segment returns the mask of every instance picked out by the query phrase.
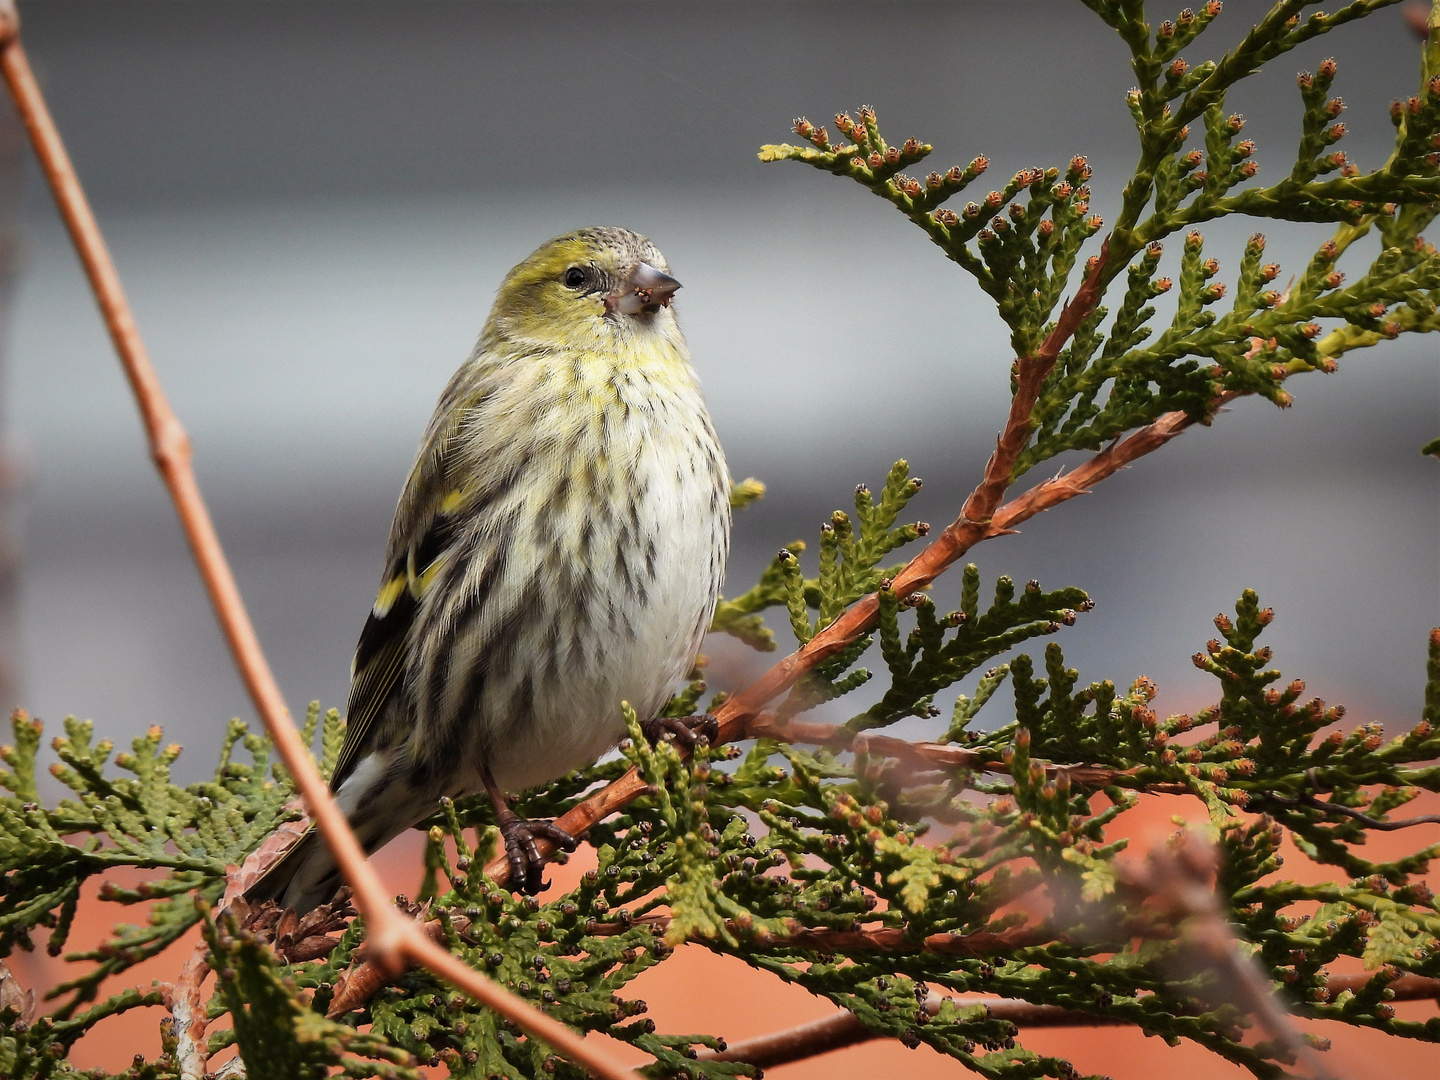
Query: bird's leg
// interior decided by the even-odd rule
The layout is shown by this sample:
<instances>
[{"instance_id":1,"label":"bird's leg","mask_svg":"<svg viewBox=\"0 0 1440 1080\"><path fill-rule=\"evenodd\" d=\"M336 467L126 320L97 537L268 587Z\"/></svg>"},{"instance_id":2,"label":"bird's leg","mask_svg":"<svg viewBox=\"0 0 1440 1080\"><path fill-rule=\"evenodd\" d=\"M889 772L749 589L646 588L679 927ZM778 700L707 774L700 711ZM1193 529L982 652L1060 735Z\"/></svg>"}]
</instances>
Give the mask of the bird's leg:
<instances>
[{"instance_id":1,"label":"bird's leg","mask_svg":"<svg viewBox=\"0 0 1440 1080\"><path fill-rule=\"evenodd\" d=\"M498 826L503 839L510 870L510 880L513 888L530 895L538 893L545 886L541 879L546 860L536 844L537 838L542 838L567 851L575 850L577 843L575 837L548 820L529 820L521 817L510 808L503 793L496 784L487 765L481 765L480 772L482 781L496 811Z\"/></svg>"},{"instance_id":2,"label":"bird's leg","mask_svg":"<svg viewBox=\"0 0 1440 1080\"><path fill-rule=\"evenodd\" d=\"M718 722L709 714L684 717L658 717L641 722L642 733L653 746L667 738L688 751L693 751L702 740L711 743L715 742L719 733Z\"/></svg>"}]
</instances>

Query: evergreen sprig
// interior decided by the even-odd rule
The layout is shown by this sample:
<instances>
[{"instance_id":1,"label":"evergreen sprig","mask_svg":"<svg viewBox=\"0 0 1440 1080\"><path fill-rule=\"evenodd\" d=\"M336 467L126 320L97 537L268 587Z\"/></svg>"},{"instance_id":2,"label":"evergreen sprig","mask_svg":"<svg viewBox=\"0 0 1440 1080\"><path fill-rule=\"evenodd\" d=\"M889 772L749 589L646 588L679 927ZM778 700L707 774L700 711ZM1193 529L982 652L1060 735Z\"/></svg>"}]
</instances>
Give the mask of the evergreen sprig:
<instances>
[{"instance_id":1,"label":"evergreen sprig","mask_svg":"<svg viewBox=\"0 0 1440 1080\"><path fill-rule=\"evenodd\" d=\"M730 634L763 651L775 650L774 634L764 624L761 612L772 607L786 607L794 638L803 645L861 597L879 588L882 581L898 572L901 566L881 567L880 561L898 548L928 534L928 523L896 524L907 503L922 489L921 479L910 476L908 463L901 459L890 470L878 501L864 483L855 487L854 515L837 509L821 527L817 577L805 579L798 558L806 549L805 541L795 541L783 548L763 571L757 584L733 599L720 600L710 629ZM818 616L812 622L809 611L818 609Z\"/></svg>"},{"instance_id":2,"label":"evergreen sprig","mask_svg":"<svg viewBox=\"0 0 1440 1080\"><path fill-rule=\"evenodd\" d=\"M1333 371L1340 355L1402 334L1435 330L1440 257L1420 236L1440 195L1440 66L1427 53L1420 93L1391 109L1397 132L1396 150L1384 165L1365 174L1334 147L1345 135L1342 100L1329 95L1338 68L1332 59L1299 77L1302 105L1300 141L1290 175L1270 186L1252 185L1260 169L1240 115L1225 112L1226 93L1269 60L1392 1L1358 0L1333 13L1303 15L1307 0L1282 0L1220 59L1191 67L1180 57L1222 14L1217 0L1150 29L1140 3L1085 0L1126 41L1139 85L1126 96L1140 139L1140 157L1099 267L1103 295L1128 264L1127 284L1114 315L1101 304L1089 313L1047 377L1013 476L1068 450L1092 451L1173 411L1204 420L1224 396L1255 393L1285 407L1292 399L1281 383L1301 371ZM858 122L841 113L835 123L852 142L833 144L827 130L800 119L794 129L808 145L771 144L760 151L764 161L795 160L856 180L900 209L982 285L1009 326L1016 356L1031 357L1055 326L1055 314L1082 246L1103 224L1088 213L1090 167L1076 156L1065 171L1028 169L959 214L941 205L985 171L987 157L918 182L897 171L933 150L913 138L897 150L883 139L873 110L865 108ZM1195 225L1235 214L1283 220L1341 223L1295 290L1265 289L1281 269L1259 261L1265 237L1253 237L1241 262L1230 312L1213 310L1230 289L1215 279L1221 263L1202 257L1204 242ZM1333 264L1356 240L1374 230L1383 244L1366 270L1349 284ZM1184 233L1177 280L1160 272L1166 237ZM1157 334L1154 300L1174 290L1175 314Z\"/></svg>"}]
</instances>

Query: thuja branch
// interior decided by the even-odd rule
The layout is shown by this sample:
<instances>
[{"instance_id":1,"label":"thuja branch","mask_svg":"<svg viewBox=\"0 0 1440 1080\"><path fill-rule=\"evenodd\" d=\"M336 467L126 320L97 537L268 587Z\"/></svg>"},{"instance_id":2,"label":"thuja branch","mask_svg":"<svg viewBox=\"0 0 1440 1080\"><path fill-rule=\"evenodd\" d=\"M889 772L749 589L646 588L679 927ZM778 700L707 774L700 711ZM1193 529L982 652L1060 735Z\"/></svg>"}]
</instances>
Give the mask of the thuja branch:
<instances>
[{"instance_id":1,"label":"thuja branch","mask_svg":"<svg viewBox=\"0 0 1440 1080\"><path fill-rule=\"evenodd\" d=\"M702 1053L702 1058L746 1063L767 1069L884 1037L865 1026L852 1012L843 1011L813 1022L729 1045L725 1050ZM985 1007L990 1017L1024 1028L1127 1026L1132 1022L1124 1017L1099 1015L1056 1006L1036 1005L1022 1000L973 997L949 998L957 1006L977 1005ZM1394 1001L1434 1000L1440 997L1440 980L1406 975L1389 984L1388 989ZM1363 991L1373 976L1330 976L1327 987L1333 995ZM945 998L932 994L925 1002L926 1011L935 1016Z\"/></svg>"},{"instance_id":2,"label":"thuja branch","mask_svg":"<svg viewBox=\"0 0 1440 1080\"><path fill-rule=\"evenodd\" d=\"M997 755L962 747L931 742L912 742L892 737L863 732L853 732L842 726L791 720L779 721L768 712L759 714L749 726L747 733L750 737L773 738L789 743L822 746L830 750L848 750L873 756L893 758L915 768L952 771L1010 773L1010 764ZM1091 765L1045 763L1043 767L1046 778L1098 790L1110 786L1132 787L1143 792L1157 794L1182 794L1190 791L1185 785L1172 782L1136 782L1137 768L1122 769Z\"/></svg>"},{"instance_id":3,"label":"thuja branch","mask_svg":"<svg viewBox=\"0 0 1440 1080\"><path fill-rule=\"evenodd\" d=\"M19 19L12 0L0 0L0 68L76 249L142 415L151 452L173 502L239 672L264 723L355 896L356 905L365 917L376 957L393 971L412 961L423 965L597 1074L615 1080L634 1076L631 1071L554 1019L467 966L422 934L413 922L396 911L300 739L259 642L199 488L193 468L190 441L163 392L92 211L19 41ZM182 1012L193 1011L188 990Z\"/></svg>"},{"instance_id":4,"label":"thuja branch","mask_svg":"<svg viewBox=\"0 0 1440 1080\"><path fill-rule=\"evenodd\" d=\"M1033 431L1032 416L1044 382L1051 372L1061 351L1096 308L1103 292L1103 277L1109 256L1109 239L1102 243L1100 255L1091 262L1084 282L1074 298L1066 303L1054 327L1034 354L1015 360L1016 383L1006 424L987 463L983 478L964 504L958 522L984 523L990 520L1012 481L1017 462Z\"/></svg>"},{"instance_id":5,"label":"thuja branch","mask_svg":"<svg viewBox=\"0 0 1440 1080\"><path fill-rule=\"evenodd\" d=\"M882 927L844 930L806 926L796 920L786 920L777 930L743 926L727 920L724 931L742 938L758 949L775 952L801 951L818 954L841 954L892 953L974 958L1001 958L1014 955L1018 950L1054 943L1054 934L1029 927L1016 927L1000 932L938 933L916 938L899 929ZM393 977L378 964L367 959L368 949L361 947L361 962L345 974L337 988L327 1015L335 1019L365 1006ZM593 937L611 937L644 927L657 938L665 938L673 922L669 915L655 914L610 923L588 920L585 931ZM423 924L424 931L438 943L443 943L451 932L464 938L471 927L468 919L454 915L445 922L433 919ZM697 933L688 939L698 944L711 944L713 939Z\"/></svg>"}]
</instances>

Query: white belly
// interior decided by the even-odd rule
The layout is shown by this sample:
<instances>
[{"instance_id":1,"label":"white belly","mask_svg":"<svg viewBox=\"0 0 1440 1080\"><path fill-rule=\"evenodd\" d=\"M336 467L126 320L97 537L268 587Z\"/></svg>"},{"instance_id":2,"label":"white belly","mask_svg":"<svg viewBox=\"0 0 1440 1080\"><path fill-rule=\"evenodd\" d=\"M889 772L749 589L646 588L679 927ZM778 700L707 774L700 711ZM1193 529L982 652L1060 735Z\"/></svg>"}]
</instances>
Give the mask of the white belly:
<instances>
[{"instance_id":1,"label":"white belly","mask_svg":"<svg viewBox=\"0 0 1440 1080\"><path fill-rule=\"evenodd\" d=\"M588 535L577 529L565 547L576 564L573 591L558 590L537 626L549 620L574 621L577 604L592 633L557 650L553 638L516 658L517 667L534 666L533 707L528 718L514 717L486 756L498 785L511 792L542 784L593 762L626 735L621 705L628 702L642 720L655 716L692 664L713 612L728 547L728 478L718 461L697 453L695 433L682 428L664 433L645 423L629 433L627 481L594 520Z\"/></svg>"}]
</instances>

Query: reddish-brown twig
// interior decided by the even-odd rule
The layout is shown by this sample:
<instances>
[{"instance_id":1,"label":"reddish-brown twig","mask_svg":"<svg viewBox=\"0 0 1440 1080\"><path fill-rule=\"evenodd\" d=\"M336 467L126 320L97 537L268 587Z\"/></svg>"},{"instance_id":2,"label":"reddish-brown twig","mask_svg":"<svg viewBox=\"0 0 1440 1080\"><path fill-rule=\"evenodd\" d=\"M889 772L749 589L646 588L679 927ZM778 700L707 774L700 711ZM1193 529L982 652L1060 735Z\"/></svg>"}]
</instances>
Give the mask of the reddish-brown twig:
<instances>
[{"instance_id":1,"label":"reddish-brown twig","mask_svg":"<svg viewBox=\"0 0 1440 1080\"><path fill-rule=\"evenodd\" d=\"M168 489L241 677L278 751L352 890L356 906L366 918L373 955L393 971L413 961L447 980L594 1073L615 1080L634 1077L633 1073L570 1029L461 962L395 910L294 728L282 695L265 658L197 485L189 439L166 399L143 344L107 248L20 43L13 0L0 0L0 68L83 266L141 412L153 457Z\"/></svg>"},{"instance_id":2,"label":"reddish-brown twig","mask_svg":"<svg viewBox=\"0 0 1440 1080\"><path fill-rule=\"evenodd\" d=\"M811 952L817 954L867 952L922 953L968 957L1009 956L1019 949L1057 941L1056 935L1031 926L1013 927L1000 931L978 931L966 934L936 933L918 939L897 928L881 927L844 930L822 927L808 927L794 920L787 920L783 935L752 927L744 928L726 919L726 932L770 950ZM363 1006L391 980L392 976L377 964L366 961L351 968L337 984L328 1015L335 1019ZM649 927L657 937L663 937L672 920L665 914L652 914L631 921L593 922L586 927L587 934L602 937L623 933L636 926ZM425 922L424 931L437 941L445 940L445 928L438 919ZM469 919L453 915L449 924L462 936L469 930ZM695 937L696 943L705 943L708 939Z\"/></svg>"},{"instance_id":3,"label":"reddish-brown twig","mask_svg":"<svg viewBox=\"0 0 1440 1080\"><path fill-rule=\"evenodd\" d=\"M1397 831L1428 824L1440 824L1440 815L1422 815L1404 819L1380 820L1360 810L1330 801L1322 800L1307 792L1295 799L1284 798L1273 794L1267 794L1263 797L1268 802L1291 808L1304 806L1326 813L1346 816L1363 823L1367 829L1382 831Z\"/></svg>"},{"instance_id":4,"label":"reddish-brown twig","mask_svg":"<svg viewBox=\"0 0 1440 1080\"><path fill-rule=\"evenodd\" d=\"M987 463L981 483L973 491L962 508L960 521L982 522L990 520L1013 479L1014 467L1033 429L1032 415L1045 379L1051 371L1062 349L1099 302L1104 289L1104 273L1109 253L1109 238L1103 242L1100 254L1091 262L1085 279L1075 297L1065 303L1053 329L1033 355L1017 359L1015 365L1016 382L1007 422Z\"/></svg>"},{"instance_id":5,"label":"reddish-brown twig","mask_svg":"<svg viewBox=\"0 0 1440 1080\"><path fill-rule=\"evenodd\" d=\"M816 1021L729 1045L724 1051L700 1051L700 1059L742 1062L766 1069L884 1037L865 1027L851 1012L842 1011ZM1029 1003L1021 1000L964 996L951 998L960 1008L980 1004L986 1006L992 1019L1008 1021L1021 1028L1127 1026L1132 1022L1122 1017ZM1440 998L1440 980L1406 975L1388 985L1396 1000L1419 1000ZM1362 989L1374 976L1333 976L1327 981L1332 994ZM944 998L933 994L926 1000L926 1011L932 1016L937 1013Z\"/></svg>"},{"instance_id":6,"label":"reddish-brown twig","mask_svg":"<svg viewBox=\"0 0 1440 1080\"><path fill-rule=\"evenodd\" d=\"M701 1060L741 1062L765 1069L885 1037L867 1028L848 1010L791 1028L731 1044L721 1051L701 1050L698 1055ZM1121 1026L1130 1024L1125 1019L1070 1010L1054 1006L1035 1005L1019 1000L962 996L949 999L962 1008L984 1004L992 1019L1008 1021L1020 1027ZM925 1002L926 1013L937 1015L945 997L931 994Z\"/></svg>"},{"instance_id":7,"label":"reddish-brown twig","mask_svg":"<svg viewBox=\"0 0 1440 1080\"><path fill-rule=\"evenodd\" d=\"M176 1041L176 1067L183 1080L205 1080L209 1056L206 1034L208 1023L207 1012L201 989L211 970L207 961L208 945L202 940L195 947L173 984L163 987L164 1002L171 1014L172 1034Z\"/></svg>"},{"instance_id":8,"label":"reddish-brown twig","mask_svg":"<svg viewBox=\"0 0 1440 1080\"><path fill-rule=\"evenodd\" d=\"M865 732L849 732L842 726L788 719L781 722L772 712L763 712L749 726L746 733L753 737L770 737L787 742L819 745L834 749L849 749L877 756L890 757L923 769L963 769L978 772L1008 772L1008 766L1001 760L990 760L975 750L931 742L911 742L893 737ZM1072 783L1088 787L1101 788L1134 776L1139 768L1119 769L1093 765L1063 765L1040 763L1049 779L1067 778ZM1181 783L1159 782L1138 789L1146 793L1185 793L1191 790Z\"/></svg>"},{"instance_id":9,"label":"reddish-brown twig","mask_svg":"<svg viewBox=\"0 0 1440 1080\"><path fill-rule=\"evenodd\" d=\"M1271 1037L1271 1044L1284 1056L1302 1061L1318 1080L1338 1080L1338 1075L1330 1071L1295 1026L1285 1002L1273 991L1269 977L1249 954L1243 951L1227 918L1228 909L1214 887L1221 864L1220 850L1194 834L1183 834L1180 841L1151 849L1143 863L1119 865L1119 884L1144 896L1162 915L1161 925L1175 934L1177 947L1165 963L1170 978L1183 982L1204 971L1214 975L1214 985L1201 991L1210 1007L1229 1002L1253 1017Z\"/></svg>"}]
</instances>

